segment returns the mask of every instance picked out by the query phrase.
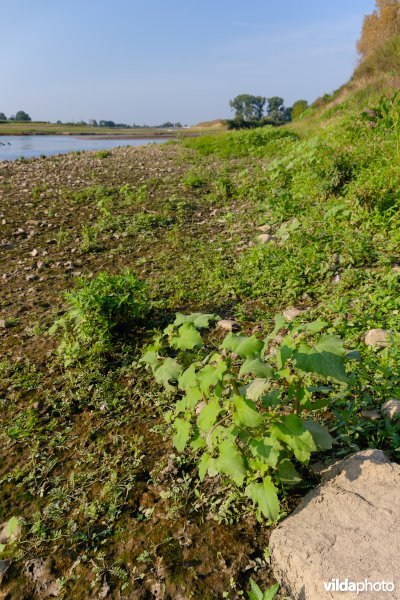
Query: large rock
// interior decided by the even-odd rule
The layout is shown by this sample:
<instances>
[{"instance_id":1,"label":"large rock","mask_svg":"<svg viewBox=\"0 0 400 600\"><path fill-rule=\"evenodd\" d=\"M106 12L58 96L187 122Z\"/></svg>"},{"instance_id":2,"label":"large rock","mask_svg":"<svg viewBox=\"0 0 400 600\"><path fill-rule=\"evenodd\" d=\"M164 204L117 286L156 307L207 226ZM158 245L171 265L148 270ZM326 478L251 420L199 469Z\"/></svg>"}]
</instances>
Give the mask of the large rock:
<instances>
[{"instance_id":1,"label":"large rock","mask_svg":"<svg viewBox=\"0 0 400 600\"><path fill-rule=\"evenodd\" d=\"M353 455L334 464L324 475L324 482L305 497L295 512L278 526L271 535L270 546L272 565L277 578L294 600L324 600L341 596L347 600L359 599L392 600L400 598L400 571L399 567L400 545L399 523L400 519L400 466L389 461L382 451L368 450ZM351 589L351 582L365 583L366 579L368 584L389 584L386 591L376 589L359 594ZM351 590L341 594L326 588L334 582L334 586L346 587L345 579Z\"/></svg>"}]
</instances>

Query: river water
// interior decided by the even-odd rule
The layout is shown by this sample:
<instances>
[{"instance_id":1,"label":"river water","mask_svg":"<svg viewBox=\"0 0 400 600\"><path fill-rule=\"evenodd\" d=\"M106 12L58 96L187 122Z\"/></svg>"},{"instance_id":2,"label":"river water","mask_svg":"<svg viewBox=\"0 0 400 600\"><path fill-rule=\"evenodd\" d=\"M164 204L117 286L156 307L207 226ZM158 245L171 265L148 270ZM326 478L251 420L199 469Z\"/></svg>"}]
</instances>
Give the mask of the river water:
<instances>
[{"instance_id":1,"label":"river water","mask_svg":"<svg viewBox=\"0 0 400 600\"><path fill-rule=\"evenodd\" d=\"M68 136L33 135L31 136L0 136L0 160L14 160L22 157L27 158L60 154L76 151L95 150L105 150L121 146L139 146L154 143L163 143L166 139L95 139L75 138Z\"/></svg>"}]
</instances>

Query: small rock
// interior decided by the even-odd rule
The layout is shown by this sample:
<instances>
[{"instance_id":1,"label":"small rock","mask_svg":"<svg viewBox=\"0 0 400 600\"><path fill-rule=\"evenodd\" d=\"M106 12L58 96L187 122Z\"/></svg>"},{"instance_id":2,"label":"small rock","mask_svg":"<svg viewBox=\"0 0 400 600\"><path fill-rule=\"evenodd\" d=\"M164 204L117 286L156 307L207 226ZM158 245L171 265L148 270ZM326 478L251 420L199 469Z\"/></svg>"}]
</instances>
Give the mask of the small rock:
<instances>
[{"instance_id":1,"label":"small rock","mask_svg":"<svg viewBox=\"0 0 400 600\"><path fill-rule=\"evenodd\" d=\"M291 308L289 309L288 309L283 312L283 316L285 317L287 321L291 322L297 317L302 314L303 311L295 308Z\"/></svg>"},{"instance_id":2,"label":"small rock","mask_svg":"<svg viewBox=\"0 0 400 600\"><path fill-rule=\"evenodd\" d=\"M16 231L11 234L15 237L21 236L25 236L26 234L26 233L22 228L18 228L17 231Z\"/></svg>"},{"instance_id":3,"label":"small rock","mask_svg":"<svg viewBox=\"0 0 400 600\"><path fill-rule=\"evenodd\" d=\"M38 251L39 250L35 249L33 250L32 250L30 254L32 255L30 256L36 257L38 255Z\"/></svg>"},{"instance_id":4,"label":"small rock","mask_svg":"<svg viewBox=\"0 0 400 600\"><path fill-rule=\"evenodd\" d=\"M268 233L264 233L266 234L261 234L257 236L257 240L262 244L266 244L267 243L272 242L275 240L274 236Z\"/></svg>"},{"instance_id":5,"label":"small rock","mask_svg":"<svg viewBox=\"0 0 400 600\"><path fill-rule=\"evenodd\" d=\"M400 266L399 264L395 264L394 266L393 264L392 270L397 273L400 273Z\"/></svg>"},{"instance_id":6,"label":"small rock","mask_svg":"<svg viewBox=\"0 0 400 600\"><path fill-rule=\"evenodd\" d=\"M269 224L265 224L263 225L258 227L258 230L264 233L270 233L272 229L272 228Z\"/></svg>"},{"instance_id":7,"label":"small rock","mask_svg":"<svg viewBox=\"0 0 400 600\"><path fill-rule=\"evenodd\" d=\"M57 244L57 240L53 238L52 239L48 239L46 243L50 245L52 245Z\"/></svg>"},{"instance_id":8,"label":"small rock","mask_svg":"<svg viewBox=\"0 0 400 600\"><path fill-rule=\"evenodd\" d=\"M222 329L226 331L235 331L240 330L240 326L239 323L233 320L229 319L225 319L218 321L216 326L218 329Z\"/></svg>"},{"instance_id":9,"label":"small rock","mask_svg":"<svg viewBox=\"0 0 400 600\"><path fill-rule=\"evenodd\" d=\"M391 399L384 403L381 408L382 412L382 413L388 417L392 420L399 418L400 418L400 400L395 399Z\"/></svg>"},{"instance_id":10,"label":"small rock","mask_svg":"<svg viewBox=\"0 0 400 600\"><path fill-rule=\"evenodd\" d=\"M0 319L0 329L4 329L8 327L8 324L6 319Z\"/></svg>"},{"instance_id":11,"label":"small rock","mask_svg":"<svg viewBox=\"0 0 400 600\"><path fill-rule=\"evenodd\" d=\"M362 418L369 420L378 420L381 418L379 413L376 410L372 409L370 410L362 410L361 413L360 412Z\"/></svg>"},{"instance_id":12,"label":"small rock","mask_svg":"<svg viewBox=\"0 0 400 600\"><path fill-rule=\"evenodd\" d=\"M27 280L25 281L31 282L29 281L34 281L38 279L38 275L32 274L28 275L27 275L25 279Z\"/></svg>"},{"instance_id":13,"label":"small rock","mask_svg":"<svg viewBox=\"0 0 400 600\"><path fill-rule=\"evenodd\" d=\"M369 330L365 336L364 342L366 346L382 348L388 346L390 342L390 335L388 331L383 329L373 329Z\"/></svg>"}]
</instances>

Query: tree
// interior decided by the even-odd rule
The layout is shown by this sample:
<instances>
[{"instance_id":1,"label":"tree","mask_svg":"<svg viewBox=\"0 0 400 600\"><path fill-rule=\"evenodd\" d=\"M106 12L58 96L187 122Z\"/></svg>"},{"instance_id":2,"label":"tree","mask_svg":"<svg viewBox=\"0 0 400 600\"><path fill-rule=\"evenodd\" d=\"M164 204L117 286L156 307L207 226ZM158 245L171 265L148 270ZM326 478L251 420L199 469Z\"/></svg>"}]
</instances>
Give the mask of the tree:
<instances>
[{"instance_id":1,"label":"tree","mask_svg":"<svg viewBox=\"0 0 400 600\"><path fill-rule=\"evenodd\" d=\"M295 102L294 103L292 107L292 119L294 120L300 117L305 111L308 107L308 101L306 100L299 100Z\"/></svg>"},{"instance_id":2,"label":"tree","mask_svg":"<svg viewBox=\"0 0 400 600\"><path fill-rule=\"evenodd\" d=\"M258 120L262 119L265 104L266 102L266 98L261 96L256 96L248 94L241 94L230 101L230 106L235 112L235 119L247 121Z\"/></svg>"},{"instance_id":3,"label":"tree","mask_svg":"<svg viewBox=\"0 0 400 600\"><path fill-rule=\"evenodd\" d=\"M2 112L0 112L0 121L6 121L7 119L6 115Z\"/></svg>"},{"instance_id":4,"label":"tree","mask_svg":"<svg viewBox=\"0 0 400 600\"><path fill-rule=\"evenodd\" d=\"M18 121L31 121L31 116L30 118L29 114L22 110L20 110L16 113L15 118L15 120Z\"/></svg>"},{"instance_id":5,"label":"tree","mask_svg":"<svg viewBox=\"0 0 400 600\"><path fill-rule=\"evenodd\" d=\"M359 52L362 58L364 58L387 41L400 33L400 4L399 0L376 0L376 9L372 14L365 17L362 29L361 37L357 46Z\"/></svg>"},{"instance_id":6,"label":"tree","mask_svg":"<svg viewBox=\"0 0 400 600\"><path fill-rule=\"evenodd\" d=\"M280 112L284 110L284 102L283 98L276 96L275 97L271 97L267 99L267 114L270 115L276 112Z\"/></svg>"}]
</instances>

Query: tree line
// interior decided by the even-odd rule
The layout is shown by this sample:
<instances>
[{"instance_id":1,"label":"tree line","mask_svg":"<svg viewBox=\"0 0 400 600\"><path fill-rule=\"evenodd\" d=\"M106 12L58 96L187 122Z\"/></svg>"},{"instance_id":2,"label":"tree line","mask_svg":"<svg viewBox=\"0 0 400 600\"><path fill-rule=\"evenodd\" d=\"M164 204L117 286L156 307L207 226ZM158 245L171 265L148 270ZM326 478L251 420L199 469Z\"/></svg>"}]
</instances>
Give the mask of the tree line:
<instances>
[{"instance_id":1,"label":"tree line","mask_svg":"<svg viewBox=\"0 0 400 600\"><path fill-rule=\"evenodd\" d=\"M6 116L3 112L0 112L0 121L25 121L23 122L31 121L31 116L30 118L29 114L22 110L18 110L16 114L11 116L8 119Z\"/></svg>"},{"instance_id":2,"label":"tree line","mask_svg":"<svg viewBox=\"0 0 400 600\"><path fill-rule=\"evenodd\" d=\"M249 94L240 94L229 102L231 108L234 112L234 118L228 121L230 128L246 128L267 125L279 126L301 116L308 107L308 102L305 100L298 100L290 107L286 107L282 97L276 96L267 98L263 96L257 96Z\"/></svg>"}]
</instances>

